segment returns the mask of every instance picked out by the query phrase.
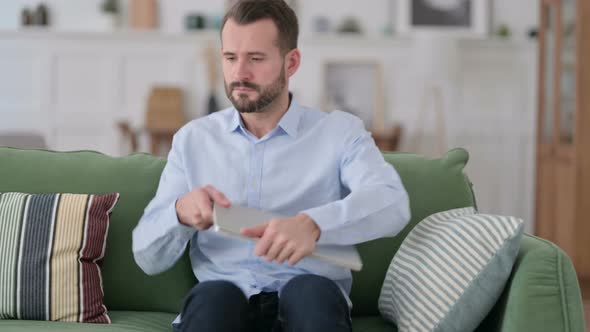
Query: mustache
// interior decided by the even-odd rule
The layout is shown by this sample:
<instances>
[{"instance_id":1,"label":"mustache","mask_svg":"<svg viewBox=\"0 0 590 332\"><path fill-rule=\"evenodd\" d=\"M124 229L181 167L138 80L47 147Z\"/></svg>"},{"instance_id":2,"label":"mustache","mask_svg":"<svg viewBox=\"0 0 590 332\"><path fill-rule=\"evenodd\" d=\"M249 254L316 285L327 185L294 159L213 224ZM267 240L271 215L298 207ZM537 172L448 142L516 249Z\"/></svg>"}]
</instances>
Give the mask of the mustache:
<instances>
[{"instance_id":1,"label":"mustache","mask_svg":"<svg viewBox=\"0 0 590 332\"><path fill-rule=\"evenodd\" d=\"M239 81L237 82L233 82L229 85L231 90L241 87L248 88L252 89L256 91L259 91L260 89L258 85L250 82L244 81Z\"/></svg>"}]
</instances>

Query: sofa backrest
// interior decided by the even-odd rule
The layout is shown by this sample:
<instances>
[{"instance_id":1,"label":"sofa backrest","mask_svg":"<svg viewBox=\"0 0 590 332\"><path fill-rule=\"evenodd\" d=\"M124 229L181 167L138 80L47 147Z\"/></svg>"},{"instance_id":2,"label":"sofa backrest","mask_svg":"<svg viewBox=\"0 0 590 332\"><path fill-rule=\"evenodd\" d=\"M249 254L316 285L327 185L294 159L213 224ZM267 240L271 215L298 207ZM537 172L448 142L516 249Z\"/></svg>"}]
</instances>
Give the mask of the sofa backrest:
<instances>
[{"instance_id":1,"label":"sofa backrest","mask_svg":"<svg viewBox=\"0 0 590 332\"><path fill-rule=\"evenodd\" d=\"M131 235L146 206L154 196L165 160L145 154L137 154L120 158L114 158L95 152L84 151L76 152L54 152L38 150L23 150L0 147L0 192L50 193L55 192L80 193L97 193L120 192L120 198L111 216L106 249L106 253L102 267L103 284L105 296L104 300L108 310L124 310L178 312L181 305L181 300L195 282L187 257L183 257L171 270L156 276L147 276L134 262L131 245L132 240Z\"/></svg>"},{"instance_id":2,"label":"sofa backrest","mask_svg":"<svg viewBox=\"0 0 590 332\"><path fill-rule=\"evenodd\" d=\"M135 264L131 248L131 234L147 205L155 193L165 160L145 154L138 154L117 158L90 151L66 152L55 152L39 150L23 150L0 147L0 192L12 191L34 193L66 192L71 193L99 193L118 192L122 195L112 214L108 237L106 254L102 267L102 271L106 305L109 310L124 310L178 312L184 295L196 283L186 254L172 269L157 276L147 276ZM385 157L398 171L409 194L412 216L410 224L396 237L381 239L358 245L364 264L363 271L353 274L353 285L351 297L353 304L353 315L376 315L379 292L389 263L404 237L415 224L430 214L449 209L475 205L471 184L462 171L469 157L464 149L454 149L438 160L407 153L386 153Z\"/></svg>"}]
</instances>

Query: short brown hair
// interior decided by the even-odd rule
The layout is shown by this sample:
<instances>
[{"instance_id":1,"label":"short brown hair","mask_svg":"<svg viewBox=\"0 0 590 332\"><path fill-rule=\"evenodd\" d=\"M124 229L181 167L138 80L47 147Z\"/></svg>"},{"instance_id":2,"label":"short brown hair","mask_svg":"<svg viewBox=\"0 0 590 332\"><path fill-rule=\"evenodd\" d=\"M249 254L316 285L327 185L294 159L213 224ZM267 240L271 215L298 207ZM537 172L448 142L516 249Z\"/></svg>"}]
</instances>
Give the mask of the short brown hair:
<instances>
[{"instance_id":1,"label":"short brown hair","mask_svg":"<svg viewBox=\"0 0 590 332\"><path fill-rule=\"evenodd\" d=\"M226 23L230 18L240 25L246 25L264 19L271 19L275 24L279 32L277 44L282 53L285 54L293 49L297 48L298 37L299 31L298 20L292 8L283 0L239 0L236 4L231 7L224 17L221 27L222 32Z\"/></svg>"}]
</instances>

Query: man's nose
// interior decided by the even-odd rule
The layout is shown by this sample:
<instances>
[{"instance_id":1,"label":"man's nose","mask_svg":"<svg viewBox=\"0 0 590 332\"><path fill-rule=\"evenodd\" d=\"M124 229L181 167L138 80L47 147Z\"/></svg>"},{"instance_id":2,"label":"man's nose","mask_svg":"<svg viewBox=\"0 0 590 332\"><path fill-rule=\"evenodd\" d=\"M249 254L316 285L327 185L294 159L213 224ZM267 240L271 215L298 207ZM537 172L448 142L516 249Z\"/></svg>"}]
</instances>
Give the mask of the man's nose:
<instances>
[{"instance_id":1,"label":"man's nose","mask_svg":"<svg viewBox=\"0 0 590 332\"><path fill-rule=\"evenodd\" d=\"M236 62L234 69L234 80L241 81L248 81L252 79L251 70L248 61L244 59L241 59Z\"/></svg>"}]
</instances>

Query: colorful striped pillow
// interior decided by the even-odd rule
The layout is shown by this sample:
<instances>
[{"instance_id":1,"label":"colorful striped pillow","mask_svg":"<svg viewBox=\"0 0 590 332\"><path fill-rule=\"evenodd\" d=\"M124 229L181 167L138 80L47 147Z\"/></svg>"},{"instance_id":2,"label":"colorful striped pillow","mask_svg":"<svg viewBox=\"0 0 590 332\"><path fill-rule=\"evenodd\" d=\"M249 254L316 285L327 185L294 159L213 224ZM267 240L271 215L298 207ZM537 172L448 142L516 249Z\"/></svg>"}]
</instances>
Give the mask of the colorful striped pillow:
<instances>
[{"instance_id":1,"label":"colorful striped pillow","mask_svg":"<svg viewBox=\"0 0 590 332\"><path fill-rule=\"evenodd\" d=\"M99 265L104 255L110 215L119 197L118 193L99 195L73 194L32 194L0 192L0 319L16 319L61 321L99 323L110 323L106 308L103 304L102 282Z\"/></svg>"},{"instance_id":2,"label":"colorful striped pillow","mask_svg":"<svg viewBox=\"0 0 590 332\"><path fill-rule=\"evenodd\" d=\"M396 323L400 332L409 331L473 331L486 316L498 299L509 276L520 245L523 229L523 220L512 217L479 214L472 208L462 208L434 214L424 219L407 235L390 265L380 295L378 305L381 314L386 320Z\"/></svg>"}]
</instances>

